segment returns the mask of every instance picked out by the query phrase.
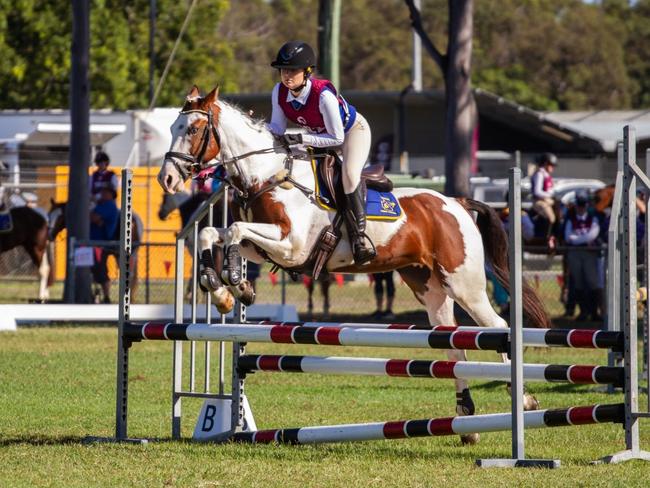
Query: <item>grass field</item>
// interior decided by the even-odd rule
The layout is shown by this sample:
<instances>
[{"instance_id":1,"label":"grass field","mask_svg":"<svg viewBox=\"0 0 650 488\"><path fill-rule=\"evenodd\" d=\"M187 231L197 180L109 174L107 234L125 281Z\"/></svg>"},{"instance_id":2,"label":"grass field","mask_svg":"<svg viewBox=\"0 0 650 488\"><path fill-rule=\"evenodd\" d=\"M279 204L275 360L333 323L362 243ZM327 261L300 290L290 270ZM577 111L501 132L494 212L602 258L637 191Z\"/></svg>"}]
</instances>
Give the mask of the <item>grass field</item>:
<instances>
[{"instance_id":1,"label":"grass field","mask_svg":"<svg viewBox=\"0 0 650 488\"><path fill-rule=\"evenodd\" d=\"M170 441L170 417L171 343L158 342L135 344L131 354L129 435L161 439L146 446L110 444L85 445L81 442L85 435L113 435L115 404L115 329L88 327L31 328L0 334L0 486L188 486L207 487L230 486L332 486L648 486L650 466L637 462L616 466L589 466L589 461L623 448L623 429L616 424L527 431L527 456L562 459L560 470L481 470L473 466L476 458L510 456L510 433L485 433L477 446L461 446L457 436L421 439L297 447L281 446L210 445ZM452 381L447 380L257 373L247 379L247 390L259 428L290 427L447 416L454 414ZM444 351L350 348L335 348L250 344L247 352L335 355L443 359ZM621 395L609 396L590 387L529 383L544 408L620 402ZM603 364L606 359L604 352L561 349L527 349L526 362ZM502 383L472 381L472 390L478 413L507 412L510 407L506 391ZM190 436L200 403L184 399L183 435ZM469 352L469 360L498 360L493 353ZM647 448L650 440L647 427L642 425L642 440Z\"/></svg>"}]
</instances>

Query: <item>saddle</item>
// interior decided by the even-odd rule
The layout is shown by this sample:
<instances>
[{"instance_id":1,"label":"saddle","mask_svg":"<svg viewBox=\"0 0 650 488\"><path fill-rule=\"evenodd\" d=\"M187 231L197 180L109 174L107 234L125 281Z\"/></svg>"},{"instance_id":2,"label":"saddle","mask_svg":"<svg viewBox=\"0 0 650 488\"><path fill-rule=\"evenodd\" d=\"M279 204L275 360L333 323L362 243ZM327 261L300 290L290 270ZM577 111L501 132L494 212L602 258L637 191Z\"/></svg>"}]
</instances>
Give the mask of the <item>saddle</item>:
<instances>
[{"instance_id":1,"label":"saddle","mask_svg":"<svg viewBox=\"0 0 650 488\"><path fill-rule=\"evenodd\" d=\"M315 177L320 180L325 187L321 193L330 194L332 201L328 202L328 206L336 209L337 213L333 221L329 226L322 230L305 264L312 268L312 276L314 280L318 279L321 271L336 247L341 237L341 228L343 221L343 214L346 210L346 201L342 181L342 163L335 151L327 151L317 166ZM383 164L375 164L363 169L361 176L362 193L366 201L367 190L371 189L383 192L390 192L393 188L392 182L385 176Z\"/></svg>"},{"instance_id":2,"label":"saddle","mask_svg":"<svg viewBox=\"0 0 650 488\"><path fill-rule=\"evenodd\" d=\"M329 206L340 210L344 210L345 198L342 181L342 162L336 153L332 151L327 151L323 157L321 162L317 165L318 176L325 186L327 191L334 201L330 202ZM382 192L389 192L393 190L393 182L385 175L383 165L379 163L367 167L362 170L361 177L361 184L363 189L364 201L366 194L368 188Z\"/></svg>"}]
</instances>

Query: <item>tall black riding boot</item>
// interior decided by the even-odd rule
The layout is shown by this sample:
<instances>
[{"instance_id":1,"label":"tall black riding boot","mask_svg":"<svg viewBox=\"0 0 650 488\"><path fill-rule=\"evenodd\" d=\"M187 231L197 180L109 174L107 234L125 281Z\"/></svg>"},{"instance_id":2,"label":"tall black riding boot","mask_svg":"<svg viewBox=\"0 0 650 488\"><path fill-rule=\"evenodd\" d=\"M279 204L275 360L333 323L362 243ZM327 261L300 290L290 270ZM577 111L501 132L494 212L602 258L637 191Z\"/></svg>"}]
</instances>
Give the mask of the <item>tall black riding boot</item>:
<instances>
[{"instance_id":1,"label":"tall black riding boot","mask_svg":"<svg viewBox=\"0 0 650 488\"><path fill-rule=\"evenodd\" d=\"M347 207L345 211L345 220L350 239L350 243L352 247L355 264L360 265L364 264L373 259L376 255L376 251L371 242L369 247L366 243L367 238L365 235L366 224L365 203L363 198L361 185L358 185L354 192L345 195Z\"/></svg>"}]
</instances>

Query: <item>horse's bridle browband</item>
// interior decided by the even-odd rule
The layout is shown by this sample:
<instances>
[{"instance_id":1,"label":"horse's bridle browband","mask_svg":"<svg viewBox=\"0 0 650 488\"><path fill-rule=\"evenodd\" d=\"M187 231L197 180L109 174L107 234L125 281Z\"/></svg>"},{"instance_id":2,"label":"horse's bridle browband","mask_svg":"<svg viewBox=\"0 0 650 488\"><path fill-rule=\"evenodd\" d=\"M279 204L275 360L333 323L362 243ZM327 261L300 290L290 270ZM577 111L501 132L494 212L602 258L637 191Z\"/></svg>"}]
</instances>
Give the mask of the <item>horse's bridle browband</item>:
<instances>
[{"instance_id":1,"label":"horse's bridle browband","mask_svg":"<svg viewBox=\"0 0 650 488\"><path fill-rule=\"evenodd\" d=\"M185 181L192 173L194 169L202 169L203 163L203 159L207 150L210 140L211 133L220 149L221 147L221 140L217 130L213 122L212 110L189 109L191 110L181 110L180 114L198 113L207 116L208 120L201 137L201 144L199 152L197 156L190 154L171 151L164 154L164 160L170 159ZM175 159L180 159L189 163L189 171L177 163Z\"/></svg>"}]
</instances>

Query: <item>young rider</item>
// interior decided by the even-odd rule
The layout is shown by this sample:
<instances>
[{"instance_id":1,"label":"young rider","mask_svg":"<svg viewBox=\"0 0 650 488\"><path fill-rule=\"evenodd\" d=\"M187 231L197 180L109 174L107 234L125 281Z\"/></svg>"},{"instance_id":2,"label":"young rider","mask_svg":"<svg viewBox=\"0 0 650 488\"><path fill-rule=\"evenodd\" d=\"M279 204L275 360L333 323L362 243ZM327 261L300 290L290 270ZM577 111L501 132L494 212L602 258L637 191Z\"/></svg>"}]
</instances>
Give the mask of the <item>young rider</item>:
<instances>
[{"instance_id":1,"label":"young rider","mask_svg":"<svg viewBox=\"0 0 650 488\"><path fill-rule=\"evenodd\" d=\"M376 253L373 247L367 245L365 236L366 220L365 207L360 180L361 171L368 157L371 144L371 132L367 120L344 100L330 81L311 77L317 60L313 50L307 43L300 41L291 41L282 46L271 66L279 70L281 81L275 85L272 94L272 117L268 128L287 145L302 144L319 148L342 146L343 160L342 177L347 207L344 214L356 265L361 265L373 259ZM307 134L285 133L288 119L307 130Z\"/></svg>"}]
</instances>

